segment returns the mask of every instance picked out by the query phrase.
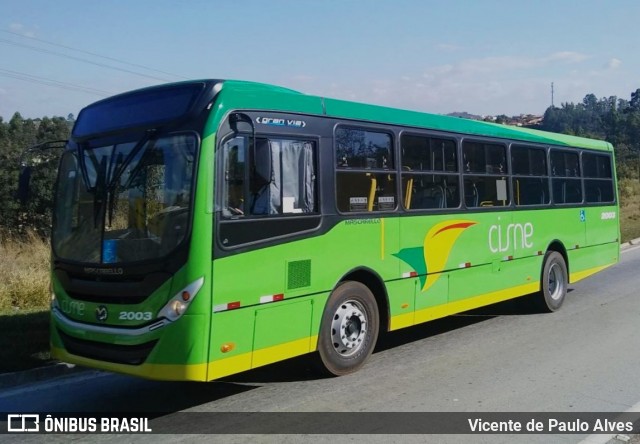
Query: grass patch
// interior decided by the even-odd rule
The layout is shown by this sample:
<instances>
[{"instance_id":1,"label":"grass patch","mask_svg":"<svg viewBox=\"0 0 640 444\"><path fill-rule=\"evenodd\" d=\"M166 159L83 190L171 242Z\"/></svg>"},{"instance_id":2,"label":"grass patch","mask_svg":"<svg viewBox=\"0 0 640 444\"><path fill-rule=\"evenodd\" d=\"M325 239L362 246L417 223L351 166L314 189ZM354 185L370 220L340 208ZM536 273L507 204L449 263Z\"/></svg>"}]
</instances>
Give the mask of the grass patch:
<instances>
[{"instance_id":1,"label":"grass patch","mask_svg":"<svg viewBox=\"0 0 640 444\"><path fill-rule=\"evenodd\" d=\"M51 362L49 350L49 312L41 310L0 315L0 373L20 371L42 366Z\"/></svg>"},{"instance_id":2,"label":"grass patch","mask_svg":"<svg viewBox=\"0 0 640 444\"><path fill-rule=\"evenodd\" d=\"M43 309L48 308L50 299L49 284L50 280L49 276L50 250L49 243L41 239L36 234L28 234L22 239L18 240L9 238L0 231L0 267L3 277L0 281L0 313L14 312L18 313L24 310Z\"/></svg>"},{"instance_id":3,"label":"grass patch","mask_svg":"<svg viewBox=\"0 0 640 444\"><path fill-rule=\"evenodd\" d=\"M633 179L622 179L619 183L620 209L621 241L626 242L633 239L640 238L640 181Z\"/></svg>"},{"instance_id":4,"label":"grass patch","mask_svg":"<svg viewBox=\"0 0 640 444\"><path fill-rule=\"evenodd\" d=\"M21 240L11 239L0 230L0 268L2 275L0 282L0 373L19 371L41 366L50 362L49 343L49 305L50 297L49 286L50 248L48 242L44 241L34 234L30 234Z\"/></svg>"}]
</instances>

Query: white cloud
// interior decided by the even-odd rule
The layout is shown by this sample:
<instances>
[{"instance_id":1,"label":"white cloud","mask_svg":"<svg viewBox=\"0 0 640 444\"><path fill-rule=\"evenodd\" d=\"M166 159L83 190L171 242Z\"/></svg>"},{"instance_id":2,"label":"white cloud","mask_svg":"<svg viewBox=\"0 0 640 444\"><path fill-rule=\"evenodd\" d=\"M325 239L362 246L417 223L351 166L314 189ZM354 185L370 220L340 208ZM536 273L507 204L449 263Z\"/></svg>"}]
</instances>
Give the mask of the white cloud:
<instances>
[{"instance_id":1,"label":"white cloud","mask_svg":"<svg viewBox=\"0 0 640 444\"><path fill-rule=\"evenodd\" d=\"M591 55L573 51L559 51L535 56L494 56L471 58L462 58L450 63L431 66L421 72L404 71L385 78L359 78L352 81L345 79L339 84L316 84L314 93L324 96L434 113L447 113L455 111L467 111L475 114L488 115L506 114L513 115L524 113L542 114L551 103L551 82L555 82L555 103L568 102L580 102L586 93L610 94L610 87L620 70L615 71L622 61L612 58L605 67L599 66Z\"/></svg>"},{"instance_id":2,"label":"white cloud","mask_svg":"<svg viewBox=\"0 0 640 444\"><path fill-rule=\"evenodd\" d=\"M560 51L562 52L557 52L547 57L542 59L543 60L551 62L558 61L569 63L578 63L583 61L589 58L589 56L577 52L567 51Z\"/></svg>"},{"instance_id":3,"label":"white cloud","mask_svg":"<svg viewBox=\"0 0 640 444\"><path fill-rule=\"evenodd\" d=\"M447 52L452 52L459 51L463 49L464 48L460 46L455 44L444 43L440 43L440 44L435 45L435 48L440 51Z\"/></svg>"},{"instance_id":4,"label":"white cloud","mask_svg":"<svg viewBox=\"0 0 640 444\"><path fill-rule=\"evenodd\" d=\"M571 51L559 51L540 56L495 56L461 59L456 62L428 67L419 79L406 73L401 78L415 78L415 81L390 85L380 88L380 82L371 82L368 86L372 96L377 102L407 108L443 113L454 111L466 111L482 114L500 113L541 112L549 105L549 83L555 80L559 81L569 75L568 67L579 67L579 71L585 72L583 63L591 57L587 54Z\"/></svg>"},{"instance_id":5,"label":"white cloud","mask_svg":"<svg viewBox=\"0 0 640 444\"><path fill-rule=\"evenodd\" d=\"M32 38L36 36L34 31L27 30L25 26L23 24L19 23L11 23L9 26L9 30L16 33L23 35L23 36Z\"/></svg>"},{"instance_id":6,"label":"white cloud","mask_svg":"<svg viewBox=\"0 0 640 444\"><path fill-rule=\"evenodd\" d=\"M461 77L468 77L494 73L503 73L509 71L537 69L560 63L576 64L586 60L590 57L577 52L563 51L565 52L558 52L542 57L510 56L492 56L488 57L462 60L453 65L449 64L437 66L429 69L424 73L424 77L428 79L445 75L451 75Z\"/></svg>"},{"instance_id":7,"label":"white cloud","mask_svg":"<svg viewBox=\"0 0 640 444\"><path fill-rule=\"evenodd\" d=\"M622 62L620 59L616 58L611 58L605 67L611 70L614 70L620 67L622 63Z\"/></svg>"}]
</instances>

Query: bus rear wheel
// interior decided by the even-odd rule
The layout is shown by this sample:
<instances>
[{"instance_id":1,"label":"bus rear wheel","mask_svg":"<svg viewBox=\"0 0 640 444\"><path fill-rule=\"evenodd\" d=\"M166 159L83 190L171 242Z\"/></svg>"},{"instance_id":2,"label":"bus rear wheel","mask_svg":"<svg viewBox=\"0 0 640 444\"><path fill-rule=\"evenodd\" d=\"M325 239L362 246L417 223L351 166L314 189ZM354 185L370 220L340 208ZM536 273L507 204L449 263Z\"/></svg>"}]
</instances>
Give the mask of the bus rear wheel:
<instances>
[{"instance_id":1,"label":"bus rear wheel","mask_svg":"<svg viewBox=\"0 0 640 444\"><path fill-rule=\"evenodd\" d=\"M559 309L562 305L567 294L568 280L567 266L563 256L559 252L553 251L548 251L545 256L541 278L541 289L539 297L537 299L539 307L544 311L549 312L553 312Z\"/></svg>"},{"instance_id":2,"label":"bus rear wheel","mask_svg":"<svg viewBox=\"0 0 640 444\"><path fill-rule=\"evenodd\" d=\"M326 304L321 323L318 341L318 350L322 368L332 375L340 376L355 372L363 365L374 349L379 329L379 315L376 300L369 288L359 282L348 281L339 285L331 294Z\"/></svg>"}]
</instances>

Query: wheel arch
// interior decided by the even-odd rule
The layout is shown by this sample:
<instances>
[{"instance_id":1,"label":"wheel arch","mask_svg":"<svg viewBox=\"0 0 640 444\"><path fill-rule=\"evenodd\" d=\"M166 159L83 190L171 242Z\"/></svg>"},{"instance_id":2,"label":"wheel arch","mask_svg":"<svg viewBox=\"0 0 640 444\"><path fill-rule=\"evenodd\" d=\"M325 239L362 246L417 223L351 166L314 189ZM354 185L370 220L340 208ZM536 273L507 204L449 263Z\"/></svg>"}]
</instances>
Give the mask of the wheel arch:
<instances>
[{"instance_id":1,"label":"wheel arch","mask_svg":"<svg viewBox=\"0 0 640 444\"><path fill-rule=\"evenodd\" d=\"M383 280L377 272L367 267L358 267L348 272L342 276L333 289L338 287L342 283L348 281L354 281L359 282L367 287L373 294L378 306L380 331L389 331L389 326L390 316L387 290Z\"/></svg>"},{"instance_id":2,"label":"wheel arch","mask_svg":"<svg viewBox=\"0 0 640 444\"><path fill-rule=\"evenodd\" d=\"M567 271L567 281L571 283L570 276L570 264L568 259L568 255L565 247L563 243L557 239L552 240L547 248L547 251L556 251L562 255L566 265Z\"/></svg>"}]
</instances>

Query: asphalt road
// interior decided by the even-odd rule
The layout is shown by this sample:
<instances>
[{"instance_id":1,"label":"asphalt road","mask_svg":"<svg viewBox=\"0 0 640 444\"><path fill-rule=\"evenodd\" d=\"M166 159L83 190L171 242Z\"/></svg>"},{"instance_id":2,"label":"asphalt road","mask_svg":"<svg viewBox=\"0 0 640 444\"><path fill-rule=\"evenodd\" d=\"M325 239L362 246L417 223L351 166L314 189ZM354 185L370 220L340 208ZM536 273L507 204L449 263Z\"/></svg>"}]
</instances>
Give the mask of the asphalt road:
<instances>
[{"instance_id":1,"label":"asphalt road","mask_svg":"<svg viewBox=\"0 0 640 444\"><path fill-rule=\"evenodd\" d=\"M159 419L171 419L172 412L425 412L622 412L640 405L640 248L632 247L624 252L618 265L572 286L561 311L551 314L540 314L523 308L520 301L512 301L394 333L384 338L366 366L356 374L339 378L321 378L310 368L308 359L296 359L206 384L156 382L92 371L24 387L0 391L0 411L144 412ZM572 435L432 435L367 435L365 440L376 442L578 442L588 436L584 433ZM178 441L195 442L205 437L196 435L168 436L137 436L136 442ZM362 442L362 435L316 435L306 437L318 442ZM251 442L300 442L300 435L252 435ZM184 415L174 417L181 430L188 430L190 421L202 421L201 415ZM121 442L122 438L111 434L81 438L94 442ZM248 435L224 435L216 437L216 442L247 442ZM68 442L63 436L49 436L53 441ZM37 436L20 439L37 442ZM242 433L242 423L237 423L238 433ZM215 414L204 417L215 421Z\"/></svg>"}]
</instances>

